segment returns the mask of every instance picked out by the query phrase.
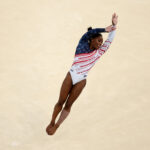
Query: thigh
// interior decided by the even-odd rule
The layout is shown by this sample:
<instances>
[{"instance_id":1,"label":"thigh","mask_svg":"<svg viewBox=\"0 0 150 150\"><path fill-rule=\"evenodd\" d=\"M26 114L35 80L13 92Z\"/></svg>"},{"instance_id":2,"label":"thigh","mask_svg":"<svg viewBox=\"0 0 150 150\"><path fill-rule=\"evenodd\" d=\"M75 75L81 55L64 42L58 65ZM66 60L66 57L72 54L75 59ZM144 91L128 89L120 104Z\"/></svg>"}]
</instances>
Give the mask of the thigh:
<instances>
[{"instance_id":1,"label":"thigh","mask_svg":"<svg viewBox=\"0 0 150 150\"><path fill-rule=\"evenodd\" d=\"M65 105L66 108L70 108L71 106L74 102L79 96L82 91L84 88L86 84L86 79L83 80L79 82L74 85L73 86L71 90L68 98Z\"/></svg>"},{"instance_id":2,"label":"thigh","mask_svg":"<svg viewBox=\"0 0 150 150\"><path fill-rule=\"evenodd\" d=\"M59 103L64 103L65 102L72 87L72 81L71 77L70 72L68 72L62 84L60 91L59 99Z\"/></svg>"}]
</instances>

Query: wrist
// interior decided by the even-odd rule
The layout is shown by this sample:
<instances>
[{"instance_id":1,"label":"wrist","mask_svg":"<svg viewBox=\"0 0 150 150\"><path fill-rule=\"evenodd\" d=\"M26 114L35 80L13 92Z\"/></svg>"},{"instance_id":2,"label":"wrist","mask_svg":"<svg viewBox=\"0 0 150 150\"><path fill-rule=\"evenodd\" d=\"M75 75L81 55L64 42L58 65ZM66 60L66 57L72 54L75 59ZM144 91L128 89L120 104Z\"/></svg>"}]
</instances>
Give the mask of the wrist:
<instances>
[{"instance_id":1,"label":"wrist","mask_svg":"<svg viewBox=\"0 0 150 150\"><path fill-rule=\"evenodd\" d=\"M108 32L107 28L105 28L105 32Z\"/></svg>"},{"instance_id":2,"label":"wrist","mask_svg":"<svg viewBox=\"0 0 150 150\"><path fill-rule=\"evenodd\" d=\"M113 27L116 27L116 24L112 24Z\"/></svg>"}]
</instances>

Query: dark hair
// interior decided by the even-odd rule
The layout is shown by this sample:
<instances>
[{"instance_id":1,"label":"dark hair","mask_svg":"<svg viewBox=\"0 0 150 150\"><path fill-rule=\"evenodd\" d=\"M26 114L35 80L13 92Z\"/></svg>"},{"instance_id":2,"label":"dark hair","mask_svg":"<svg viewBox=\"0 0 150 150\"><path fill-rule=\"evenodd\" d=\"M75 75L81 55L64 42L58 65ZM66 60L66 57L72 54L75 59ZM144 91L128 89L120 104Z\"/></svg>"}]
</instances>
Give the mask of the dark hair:
<instances>
[{"instance_id":1,"label":"dark hair","mask_svg":"<svg viewBox=\"0 0 150 150\"><path fill-rule=\"evenodd\" d=\"M101 33L97 33L92 35L91 34L89 41L90 44L91 40L92 39L93 39L97 37L102 36L102 34ZM92 27L88 27L88 31L92 30Z\"/></svg>"},{"instance_id":2,"label":"dark hair","mask_svg":"<svg viewBox=\"0 0 150 150\"><path fill-rule=\"evenodd\" d=\"M89 26L88 31L92 30L92 27L90 27Z\"/></svg>"}]
</instances>

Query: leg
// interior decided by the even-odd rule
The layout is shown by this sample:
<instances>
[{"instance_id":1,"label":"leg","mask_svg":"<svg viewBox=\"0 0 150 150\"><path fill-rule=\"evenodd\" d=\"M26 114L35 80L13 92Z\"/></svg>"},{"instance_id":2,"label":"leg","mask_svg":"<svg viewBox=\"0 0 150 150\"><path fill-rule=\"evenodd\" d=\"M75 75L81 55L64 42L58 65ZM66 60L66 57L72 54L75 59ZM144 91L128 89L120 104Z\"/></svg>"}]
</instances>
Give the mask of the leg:
<instances>
[{"instance_id":1,"label":"leg","mask_svg":"<svg viewBox=\"0 0 150 150\"><path fill-rule=\"evenodd\" d=\"M55 104L54 110L53 112L51 121L46 130L47 130L51 127L55 125L55 120L59 113L62 109L62 107L65 102L72 87L72 81L71 77L70 72L68 72L62 84L61 88L58 102Z\"/></svg>"},{"instance_id":2,"label":"leg","mask_svg":"<svg viewBox=\"0 0 150 150\"><path fill-rule=\"evenodd\" d=\"M56 130L65 119L68 115L70 112L72 104L73 104L78 97L82 91L86 84L86 79L85 79L81 81L76 84L72 87L71 91L66 103L64 108L61 113L60 117L54 127L51 128L48 133L49 135L53 135L54 134Z\"/></svg>"}]
</instances>

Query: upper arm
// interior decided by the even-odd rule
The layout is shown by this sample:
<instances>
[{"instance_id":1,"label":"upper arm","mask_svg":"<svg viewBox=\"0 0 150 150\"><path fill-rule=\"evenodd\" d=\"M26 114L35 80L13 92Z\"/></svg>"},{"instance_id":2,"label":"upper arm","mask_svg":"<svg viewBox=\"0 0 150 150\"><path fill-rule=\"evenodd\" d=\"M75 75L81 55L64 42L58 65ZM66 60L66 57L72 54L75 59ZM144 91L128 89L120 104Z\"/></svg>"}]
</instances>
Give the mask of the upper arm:
<instances>
[{"instance_id":1,"label":"upper arm","mask_svg":"<svg viewBox=\"0 0 150 150\"><path fill-rule=\"evenodd\" d=\"M102 32L106 32L105 29L106 28L97 28L93 29L85 33L82 37L80 41L82 42L87 41L91 38L92 35L97 34Z\"/></svg>"}]
</instances>

